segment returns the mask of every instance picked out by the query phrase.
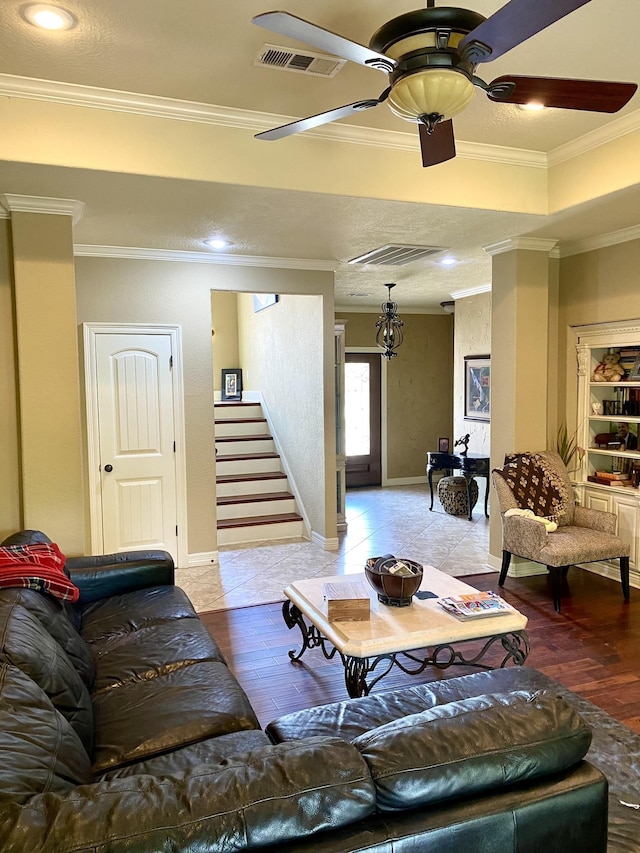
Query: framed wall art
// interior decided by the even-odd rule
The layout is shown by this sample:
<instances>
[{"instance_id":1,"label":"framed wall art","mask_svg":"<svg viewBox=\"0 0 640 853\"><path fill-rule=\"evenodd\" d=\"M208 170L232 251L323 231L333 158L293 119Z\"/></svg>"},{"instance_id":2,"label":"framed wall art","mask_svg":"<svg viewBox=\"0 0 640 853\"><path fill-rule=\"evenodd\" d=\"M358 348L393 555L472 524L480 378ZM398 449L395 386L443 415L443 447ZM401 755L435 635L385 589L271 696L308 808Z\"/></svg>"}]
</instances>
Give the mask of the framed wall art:
<instances>
[{"instance_id":1,"label":"framed wall art","mask_svg":"<svg viewBox=\"0 0 640 853\"><path fill-rule=\"evenodd\" d=\"M222 369L222 378L221 399L231 401L241 401L242 397L242 369Z\"/></svg>"},{"instance_id":2,"label":"framed wall art","mask_svg":"<svg viewBox=\"0 0 640 853\"><path fill-rule=\"evenodd\" d=\"M465 392L464 409L464 419L490 422L490 379L491 373L490 356L485 355L481 356L464 356L464 388Z\"/></svg>"}]
</instances>

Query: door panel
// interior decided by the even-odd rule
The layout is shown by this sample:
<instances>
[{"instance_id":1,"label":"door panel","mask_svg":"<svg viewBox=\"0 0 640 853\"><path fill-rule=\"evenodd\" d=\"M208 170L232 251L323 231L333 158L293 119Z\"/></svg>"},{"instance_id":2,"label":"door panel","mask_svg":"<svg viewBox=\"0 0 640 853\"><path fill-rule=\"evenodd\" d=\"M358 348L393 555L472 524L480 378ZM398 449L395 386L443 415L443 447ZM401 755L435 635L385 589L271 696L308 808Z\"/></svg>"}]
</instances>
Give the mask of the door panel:
<instances>
[{"instance_id":1,"label":"door panel","mask_svg":"<svg viewBox=\"0 0 640 853\"><path fill-rule=\"evenodd\" d=\"M346 463L346 486L351 487L381 484L381 356L377 353L346 353L345 358L345 441Z\"/></svg>"},{"instance_id":2,"label":"door panel","mask_svg":"<svg viewBox=\"0 0 640 853\"><path fill-rule=\"evenodd\" d=\"M177 558L176 518L177 514L172 382L171 373L171 336L163 334L137 335L99 334L96 338L96 363L103 541L103 550L107 553L143 548L163 548Z\"/></svg>"}]
</instances>

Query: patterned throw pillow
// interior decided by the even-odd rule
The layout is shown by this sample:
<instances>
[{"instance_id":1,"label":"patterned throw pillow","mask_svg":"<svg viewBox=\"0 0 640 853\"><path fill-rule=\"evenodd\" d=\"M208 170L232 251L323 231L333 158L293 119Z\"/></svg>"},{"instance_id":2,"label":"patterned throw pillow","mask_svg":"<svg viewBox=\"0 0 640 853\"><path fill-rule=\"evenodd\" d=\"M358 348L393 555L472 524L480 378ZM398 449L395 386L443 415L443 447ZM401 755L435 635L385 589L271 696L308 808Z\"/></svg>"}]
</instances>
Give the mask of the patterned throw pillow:
<instances>
[{"instance_id":1,"label":"patterned throw pillow","mask_svg":"<svg viewBox=\"0 0 640 853\"><path fill-rule=\"evenodd\" d=\"M545 517L555 521L566 514L567 503L571 498L560 475L538 453L523 453L521 454L507 454L503 469L498 471L509 485L520 508L530 510L537 516Z\"/></svg>"},{"instance_id":2,"label":"patterned throw pillow","mask_svg":"<svg viewBox=\"0 0 640 853\"><path fill-rule=\"evenodd\" d=\"M78 600L79 590L69 579L64 572L66 559L56 544L37 544L0 547L0 588L17 587L32 589L52 595L59 599L74 602Z\"/></svg>"}]
</instances>

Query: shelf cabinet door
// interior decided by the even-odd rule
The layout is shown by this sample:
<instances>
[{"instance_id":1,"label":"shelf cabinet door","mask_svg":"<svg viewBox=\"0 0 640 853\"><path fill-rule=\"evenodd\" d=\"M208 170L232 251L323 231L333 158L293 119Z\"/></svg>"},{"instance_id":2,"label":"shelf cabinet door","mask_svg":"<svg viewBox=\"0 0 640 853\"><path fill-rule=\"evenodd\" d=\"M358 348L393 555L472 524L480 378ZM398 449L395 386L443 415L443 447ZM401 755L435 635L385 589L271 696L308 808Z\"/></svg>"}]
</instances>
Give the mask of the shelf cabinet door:
<instances>
[{"instance_id":1,"label":"shelf cabinet door","mask_svg":"<svg viewBox=\"0 0 640 853\"><path fill-rule=\"evenodd\" d=\"M602 511L612 512L611 501L611 496L605 494L601 491L592 491L587 489L585 493L585 504L587 508Z\"/></svg>"},{"instance_id":2,"label":"shelf cabinet door","mask_svg":"<svg viewBox=\"0 0 640 853\"><path fill-rule=\"evenodd\" d=\"M638 501L635 496L616 495L612 497L612 511L617 515L618 521L618 527L617 534L620 538L629 543L631 548L630 559L630 565L634 567L638 566L638 541L639 529L638 518L639 510Z\"/></svg>"}]
</instances>

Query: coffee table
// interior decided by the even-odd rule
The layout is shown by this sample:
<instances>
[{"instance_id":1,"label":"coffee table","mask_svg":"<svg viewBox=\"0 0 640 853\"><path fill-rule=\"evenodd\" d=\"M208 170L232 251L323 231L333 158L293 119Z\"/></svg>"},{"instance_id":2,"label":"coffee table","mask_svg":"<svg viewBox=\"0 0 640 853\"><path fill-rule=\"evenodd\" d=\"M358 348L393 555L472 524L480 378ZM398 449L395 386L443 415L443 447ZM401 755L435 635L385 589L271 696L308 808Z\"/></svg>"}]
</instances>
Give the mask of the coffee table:
<instances>
[{"instance_id":1,"label":"coffee table","mask_svg":"<svg viewBox=\"0 0 640 853\"><path fill-rule=\"evenodd\" d=\"M289 651L290 660L297 663L307 649L320 648L328 660L338 655L344 667L347 692L352 697L367 695L374 686L395 667L411 675L421 674L429 665L443 670L452 665L461 665L488 669L509 664L522 665L529 654L529 640L525 630L528 618L514 609L508 614L462 621L443 610L434 597L422 600L414 597L409 607L392 607L381 604L370 587L371 615L370 622L328 622L323 590L325 582L335 583L361 581L368 587L364 574L315 578L294 582L284 590L283 618L290 629L298 625L302 636L302 648ZM477 592L474 588L429 566L425 566L420 591L429 591L440 597L455 596ZM494 666L484 660L494 650L499 650L500 655ZM465 656L464 645L478 640L483 641L479 649L476 641L469 657Z\"/></svg>"}]
</instances>

